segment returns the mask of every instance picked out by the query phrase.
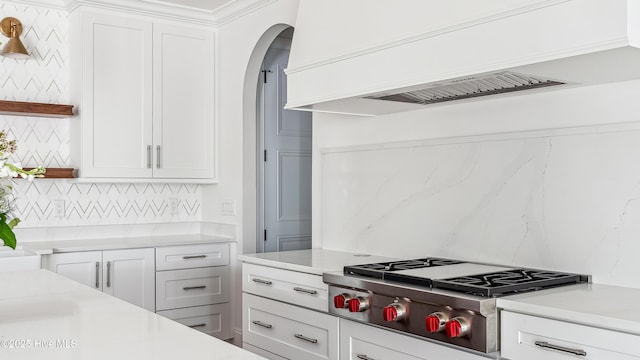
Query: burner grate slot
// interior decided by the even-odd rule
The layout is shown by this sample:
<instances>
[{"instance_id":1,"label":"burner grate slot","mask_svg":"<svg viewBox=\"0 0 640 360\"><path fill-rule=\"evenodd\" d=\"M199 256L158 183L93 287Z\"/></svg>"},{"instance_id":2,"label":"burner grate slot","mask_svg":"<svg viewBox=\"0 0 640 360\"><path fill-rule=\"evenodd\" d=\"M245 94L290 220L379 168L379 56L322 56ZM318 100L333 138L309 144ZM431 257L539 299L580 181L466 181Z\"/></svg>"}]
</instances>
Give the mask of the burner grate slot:
<instances>
[{"instance_id":1,"label":"burner grate slot","mask_svg":"<svg viewBox=\"0 0 640 360\"><path fill-rule=\"evenodd\" d=\"M498 296L513 293L523 292L583 282L581 275L528 269L515 269L506 271L458 277L454 278L433 280L431 285L435 288L456 291L488 297Z\"/></svg>"}]
</instances>

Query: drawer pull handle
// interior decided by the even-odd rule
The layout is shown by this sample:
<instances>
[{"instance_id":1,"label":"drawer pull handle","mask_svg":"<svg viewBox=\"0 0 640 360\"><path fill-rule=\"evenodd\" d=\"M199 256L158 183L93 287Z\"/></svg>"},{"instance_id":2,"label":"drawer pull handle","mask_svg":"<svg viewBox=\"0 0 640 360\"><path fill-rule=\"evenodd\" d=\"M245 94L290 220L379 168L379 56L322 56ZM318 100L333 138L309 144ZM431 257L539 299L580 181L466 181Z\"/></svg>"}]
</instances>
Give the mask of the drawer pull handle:
<instances>
[{"instance_id":1,"label":"drawer pull handle","mask_svg":"<svg viewBox=\"0 0 640 360\"><path fill-rule=\"evenodd\" d=\"M545 341L535 341L534 344L539 347L573 354L579 356L585 356L587 355L586 351L578 349L574 349L561 346L557 345L551 344Z\"/></svg>"},{"instance_id":2,"label":"drawer pull handle","mask_svg":"<svg viewBox=\"0 0 640 360\"><path fill-rule=\"evenodd\" d=\"M272 327L272 325L270 324L263 323L259 321L252 321L252 323L258 326L265 327L263 328L271 329Z\"/></svg>"},{"instance_id":3,"label":"drawer pull handle","mask_svg":"<svg viewBox=\"0 0 640 360\"><path fill-rule=\"evenodd\" d=\"M204 289L207 287L204 285L200 285L202 286L195 286L183 287L183 290L191 290L200 289Z\"/></svg>"},{"instance_id":4,"label":"drawer pull handle","mask_svg":"<svg viewBox=\"0 0 640 360\"><path fill-rule=\"evenodd\" d=\"M298 287L294 287L293 290L299 292L312 295L316 295L319 293L315 290L311 290L303 288Z\"/></svg>"},{"instance_id":5,"label":"drawer pull handle","mask_svg":"<svg viewBox=\"0 0 640 360\"><path fill-rule=\"evenodd\" d=\"M183 256L184 261L185 260L196 259L202 259L207 257L207 255L192 255L188 256Z\"/></svg>"},{"instance_id":6,"label":"drawer pull handle","mask_svg":"<svg viewBox=\"0 0 640 360\"><path fill-rule=\"evenodd\" d=\"M206 323L202 323L200 324L188 325L188 327L193 328L202 327L206 327Z\"/></svg>"},{"instance_id":7,"label":"drawer pull handle","mask_svg":"<svg viewBox=\"0 0 640 360\"><path fill-rule=\"evenodd\" d=\"M272 285L272 282L270 281L264 280L257 278L253 278L252 281L258 283L268 285Z\"/></svg>"},{"instance_id":8,"label":"drawer pull handle","mask_svg":"<svg viewBox=\"0 0 640 360\"><path fill-rule=\"evenodd\" d=\"M318 341L317 339L313 339L305 336L301 334L295 334L294 336L299 339L315 344L319 342Z\"/></svg>"},{"instance_id":9,"label":"drawer pull handle","mask_svg":"<svg viewBox=\"0 0 640 360\"><path fill-rule=\"evenodd\" d=\"M367 356L367 355L362 354L358 354L355 356L359 359L364 360L374 360L374 359Z\"/></svg>"}]
</instances>

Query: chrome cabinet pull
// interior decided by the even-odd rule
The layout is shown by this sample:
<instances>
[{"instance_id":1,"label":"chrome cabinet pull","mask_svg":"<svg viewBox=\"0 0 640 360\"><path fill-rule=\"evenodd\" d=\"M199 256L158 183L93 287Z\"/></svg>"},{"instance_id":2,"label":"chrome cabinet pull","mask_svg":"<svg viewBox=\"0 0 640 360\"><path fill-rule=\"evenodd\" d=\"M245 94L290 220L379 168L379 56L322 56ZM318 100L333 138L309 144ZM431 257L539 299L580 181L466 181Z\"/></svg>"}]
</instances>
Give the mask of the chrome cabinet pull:
<instances>
[{"instance_id":1,"label":"chrome cabinet pull","mask_svg":"<svg viewBox=\"0 0 640 360\"><path fill-rule=\"evenodd\" d=\"M151 145L147 145L147 168L151 168L152 166L152 149Z\"/></svg>"},{"instance_id":2,"label":"chrome cabinet pull","mask_svg":"<svg viewBox=\"0 0 640 360\"><path fill-rule=\"evenodd\" d=\"M301 334L294 334L294 337L314 344L318 343L318 341L317 339L313 339L305 336Z\"/></svg>"},{"instance_id":3,"label":"chrome cabinet pull","mask_svg":"<svg viewBox=\"0 0 640 360\"><path fill-rule=\"evenodd\" d=\"M200 324L188 325L188 327L193 328L201 327L205 327L206 325L206 323L202 323Z\"/></svg>"},{"instance_id":4,"label":"chrome cabinet pull","mask_svg":"<svg viewBox=\"0 0 640 360\"><path fill-rule=\"evenodd\" d=\"M303 288L298 287L294 287L293 290L299 292L312 295L316 295L319 293L315 290L311 290Z\"/></svg>"},{"instance_id":5,"label":"chrome cabinet pull","mask_svg":"<svg viewBox=\"0 0 640 360\"><path fill-rule=\"evenodd\" d=\"M252 321L252 323L258 326L265 327L263 328L271 329L273 326L270 324L265 323L258 321Z\"/></svg>"},{"instance_id":6,"label":"chrome cabinet pull","mask_svg":"<svg viewBox=\"0 0 640 360\"><path fill-rule=\"evenodd\" d=\"M208 256L206 255L190 255L188 256L183 256L182 258L185 260L196 259L200 259L205 258Z\"/></svg>"},{"instance_id":7,"label":"chrome cabinet pull","mask_svg":"<svg viewBox=\"0 0 640 360\"><path fill-rule=\"evenodd\" d=\"M158 169L161 168L161 149L160 145L158 145L156 146L157 156L157 166L156 166Z\"/></svg>"},{"instance_id":8,"label":"chrome cabinet pull","mask_svg":"<svg viewBox=\"0 0 640 360\"><path fill-rule=\"evenodd\" d=\"M263 280L258 278L253 278L252 281L258 283L268 285L272 285L272 282L267 280Z\"/></svg>"},{"instance_id":9,"label":"chrome cabinet pull","mask_svg":"<svg viewBox=\"0 0 640 360\"><path fill-rule=\"evenodd\" d=\"M579 356L585 356L587 355L586 351L579 349L574 349L561 346L557 345L551 344L545 341L535 341L534 344L539 347L558 351L563 352L570 353Z\"/></svg>"},{"instance_id":10,"label":"chrome cabinet pull","mask_svg":"<svg viewBox=\"0 0 640 360\"><path fill-rule=\"evenodd\" d=\"M204 285L200 285L202 286L195 286L183 287L183 290L191 290L200 289L204 289L207 287Z\"/></svg>"},{"instance_id":11,"label":"chrome cabinet pull","mask_svg":"<svg viewBox=\"0 0 640 360\"><path fill-rule=\"evenodd\" d=\"M111 287L111 274L110 276L111 268L111 263L109 260L107 263L107 284L106 282L107 287Z\"/></svg>"},{"instance_id":12,"label":"chrome cabinet pull","mask_svg":"<svg viewBox=\"0 0 640 360\"><path fill-rule=\"evenodd\" d=\"M364 360L376 360L372 358L371 358L366 355L362 354L358 354L355 356L359 359Z\"/></svg>"},{"instance_id":13,"label":"chrome cabinet pull","mask_svg":"<svg viewBox=\"0 0 640 360\"><path fill-rule=\"evenodd\" d=\"M98 288L99 288L99 272L100 262L96 262L96 278L95 287Z\"/></svg>"}]
</instances>

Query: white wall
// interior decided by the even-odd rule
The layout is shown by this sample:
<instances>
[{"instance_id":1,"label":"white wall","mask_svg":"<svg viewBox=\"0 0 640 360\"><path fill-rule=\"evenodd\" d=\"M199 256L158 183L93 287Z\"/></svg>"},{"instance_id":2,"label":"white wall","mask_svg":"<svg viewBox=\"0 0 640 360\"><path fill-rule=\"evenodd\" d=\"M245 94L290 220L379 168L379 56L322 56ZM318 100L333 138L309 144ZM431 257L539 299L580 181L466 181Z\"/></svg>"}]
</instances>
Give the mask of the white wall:
<instances>
[{"instance_id":1,"label":"white wall","mask_svg":"<svg viewBox=\"0 0 640 360\"><path fill-rule=\"evenodd\" d=\"M364 118L318 114L314 118L314 247L366 252L399 257L441 256L593 274L594 282L640 287L640 282L635 276L640 269L635 254L640 253L640 204L636 201L640 194L640 103L636 100L640 80L603 85L568 89L430 107L423 110L374 118Z\"/></svg>"},{"instance_id":2,"label":"white wall","mask_svg":"<svg viewBox=\"0 0 640 360\"><path fill-rule=\"evenodd\" d=\"M236 224L238 229L238 245L239 253L255 252L256 192L256 165L255 161L256 149L256 96L260 65L269 45L281 30L295 25L298 0L281 0L270 2L235 20L220 27L217 37L216 99L217 115L217 143L219 184L202 187L202 216L204 221ZM232 290L236 299L240 299L240 265L234 262L233 269L236 277L232 283ZM222 215L221 208L224 200L236 201L237 215L233 217ZM241 308L237 300L232 310L236 333L241 330Z\"/></svg>"}]
</instances>

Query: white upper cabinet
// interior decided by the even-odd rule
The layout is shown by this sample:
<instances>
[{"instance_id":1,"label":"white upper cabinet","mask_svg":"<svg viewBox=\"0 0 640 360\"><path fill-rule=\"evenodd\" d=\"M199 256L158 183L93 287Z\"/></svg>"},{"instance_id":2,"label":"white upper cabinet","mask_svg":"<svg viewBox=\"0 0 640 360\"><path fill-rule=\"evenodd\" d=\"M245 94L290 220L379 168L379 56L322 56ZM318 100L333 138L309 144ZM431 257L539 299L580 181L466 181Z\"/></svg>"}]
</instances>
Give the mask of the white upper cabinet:
<instances>
[{"instance_id":1,"label":"white upper cabinet","mask_svg":"<svg viewBox=\"0 0 640 360\"><path fill-rule=\"evenodd\" d=\"M79 130L72 133L77 144L72 151L72 156L80 168L80 178L146 180L152 179L198 182L212 182L214 177L214 32L196 28L154 22L122 15L81 12L73 15L72 22L81 33L72 45L73 59L82 66L72 67L73 86L79 86L80 91L74 93L80 109ZM73 48L78 43L82 44L80 48Z\"/></svg>"}]
</instances>

